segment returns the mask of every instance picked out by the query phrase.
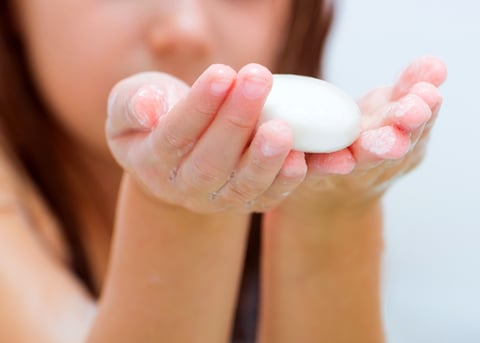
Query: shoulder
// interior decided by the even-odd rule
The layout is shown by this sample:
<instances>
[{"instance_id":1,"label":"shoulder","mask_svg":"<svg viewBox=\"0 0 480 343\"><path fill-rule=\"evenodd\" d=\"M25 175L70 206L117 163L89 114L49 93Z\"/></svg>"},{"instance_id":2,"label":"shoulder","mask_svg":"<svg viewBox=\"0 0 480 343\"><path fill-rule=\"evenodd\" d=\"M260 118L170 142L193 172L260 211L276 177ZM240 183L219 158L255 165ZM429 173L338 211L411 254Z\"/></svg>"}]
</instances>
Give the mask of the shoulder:
<instances>
[{"instance_id":1,"label":"shoulder","mask_svg":"<svg viewBox=\"0 0 480 343\"><path fill-rule=\"evenodd\" d=\"M30 236L47 252L55 257L64 261L68 260L68 252L64 243L60 229L53 215L46 204L41 195L11 152L5 148L5 144L0 144L0 250L3 244L8 244L9 240L14 238L13 235L17 235L21 232L24 232Z\"/></svg>"},{"instance_id":2,"label":"shoulder","mask_svg":"<svg viewBox=\"0 0 480 343\"><path fill-rule=\"evenodd\" d=\"M0 147L0 316L0 323L8 323L8 325L0 325L0 342L72 342L83 341L94 317L96 307L94 301L83 286L70 271L65 246L60 238L60 232L56 223L33 184L11 156Z\"/></svg>"}]
</instances>

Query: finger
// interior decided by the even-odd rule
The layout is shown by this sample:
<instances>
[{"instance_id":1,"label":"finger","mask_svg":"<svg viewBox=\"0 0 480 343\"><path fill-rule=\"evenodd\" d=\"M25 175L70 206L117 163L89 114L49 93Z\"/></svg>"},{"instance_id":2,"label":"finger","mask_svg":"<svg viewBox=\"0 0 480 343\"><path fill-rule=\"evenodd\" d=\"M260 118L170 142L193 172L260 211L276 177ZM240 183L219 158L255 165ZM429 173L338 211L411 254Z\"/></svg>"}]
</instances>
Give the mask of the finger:
<instances>
[{"instance_id":1,"label":"finger","mask_svg":"<svg viewBox=\"0 0 480 343\"><path fill-rule=\"evenodd\" d=\"M390 125L394 125L408 133L410 133L425 125L431 117L432 113L430 108L422 98L414 94L408 94L396 102L386 104L380 107L369 115L362 117L362 131L367 131Z\"/></svg>"},{"instance_id":2,"label":"finger","mask_svg":"<svg viewBox=\"0 0 480 343\"><path fill-rule=\"evenodd\" d=\"M247 203L257 198L268 189L273 182L280 170L285 159L289 153L293 146L293 135L289 126L284 122L277 120L271 120L261 125L258 130L251 144L246 152L235 173L218 193L218 197L224 199L228 202L241 203Z\"/></svg>"},{"instance_id":3,"label":"finger","mask_svg":"<svg viewBox=\"0 0 480 343\"><path fill-rule=\"evenodd\" d=\"M262 212L276 206L286 198L302 183L306 176L307 172L307 165L305 159L305 153L291 150L286 157L282 166L271 186L259 197L248 203L246 209L251 211Z\"/></svg>"},{"instance_id":4,"label":"finger","mask_svg":"<svg viewBox=\"0 0 480 343\"><path fill-rule=\"evenodd\" d=\"M402 130L394 126L386 126L362 132L360 136L350 148L357 163L357 165L362 167L366 165L382 161L383 160L392 160L401 158L409 151L410 145L410 139L408 134Z\"/></svg>"},{"instance_id":5,"label":"finger","mask_svg":"<svg viewBox=\"0 0 480 343\"><path fill-rule=\"evenodd\" d=\"M314 178L316 176L335 175L344 175L348 174L353 171L356 165L355 159L351 151L347 148L338 151L330 153L313 154L309 156L307 161L309 170L309 177L311 174Z\"/></svg>"},{"instance_id":6,"label":"finger","mask_svg":"<svg viewBox=\"0 0 480 343\"><path fill-rule=\"evenodd\" d=\"M377 113L373 116L379 118L385 118L379 121L378 126L395 125L410 134L412 146L414 145L422 135L428 134L429 129L433 124L435 120L442 101L441 95L437 87L429 83L421 82L414 85L410 90L408 94L392 104L379 110L378 112L385 112L387 114Z\"/></svg>"},{"instance_id":7,"label":"finger","mask_svg":"<svg viewBox=\"0 0 480 343\"><path fill-rule=\"evenodd\" d=\"M224 65L212 65L201 75L193 85L189 93L174 106L167 115L161 118L159 124L153 133L152 140L153 145L159 160L163 163L169 166L176 166L185 155L189 153L193 146L210 124L221 106L234 83L236 75L235 71L229 67Z\"/></svg>"},{"instance_id":8,"label":"finger","mask_svg":"<svg viewBox=\"0 0 480 343\"><path fill-rule=\"evenodd\" d=\"M146 72L133 75L121 81L115 85L110 93L108 101L107 118L107 124L106 129L108 137L113 138L131 131L151 129L154 125L159 117L166 113L171 103L182 96L187 92L188 86L181 81L167 74L155 72Z\"/></svg>"},{"instance_id":9,"label":"finger","mask_svg":"<svg viewBox=\"0 0 480 343\"><path fill-rule=\"evenodd\" d=\"M432 84L427 82L417 82L409 91L409 93L416 95L422 99L430 108L434 112L440 105L442 101L442 96L438 88Z\"/></svg>"},{"instance_id":10,"label":"finger","mask_svg":"<svg viewBox=\"0 0 480 343\"><path fill-rule=\"evenodd\" d=\"M426 129L429 129L433 124L437 116L443 100L442 96L438 88L431 84L423 82L421 82L414 85L410 90L410 94L414 94L418 96L423 99L423 100L429 107L431 109L432 115L427 124L426 125Z\"/></svg>"},{"instance_id":11,"label":"finger","mask_svg":"<svg viewBox=\"0 0 480 343\"><path fill-rule=\"evenodd\" d=\"M433 85L429 83L423 82L419 82L410 89L409 94L413 94L421 98L428 106L432 114L428 120L425 124L422 130L417 130L411 134L411 139L412 145L416 145L418 141L421 137L428 137L430 131L434 124L437 118L439 110L441 106L442 102L442 96L438 88Z\"/></svg>"},{"instance_id":12,"label":"finger","mask_svg":"<svg viewBox=\"0 0 480 343\"><path fill-rule=\"evenodd\" d=\"M260 113L272 84L272 75L266 68L255 64L250 64L241 69L238 74L235 84L218 112L217 116L195 146L191 153L179 166L177 176L185 186L202 192L206 191L215 192L226 182L235 168L253 133Z\"/></svg>"},{"instance_id":13,"label":"finger","mask_svg":"<svg viewBox=\"0 0 480 343\"><path fill-rule=\"evenodd\" d=\"M122 166L128 165L132 149L137 150L138 144L144 140L146 134L154 128L159 118L165 115L170 105L187 92L188 86L179 80L167 74L153 72L136 74L117 83L112 90L109 97L106 125L106 134L109 145L114 155ZM149 148L145 144L141 144L144 149ZM130 144L133 140L135 144Z\"/></svg>"},{"instance_id":14,"label":"finger","mask_svg":"<svg viewBox=\"0 0 480 343\"><path fill-rule=\"evenodd\" d=\"M388 113L382 126L393 124L402 129L406 132L411 133L425 125L432 117L432 111L422 98L415 94L408 94L402 98L398 102L394 103Z\"/></svg>"},{"instance_id":15,"label":"finger","mask_svg":"<svg viewBox=\"0 0 480 343\"><path fill-rule=\"evenodd\" d=\"M392 86L384 86L375 89L371 91L361 98L359 99L358 104L361 109L364 116L368 116L372 113L374 113L378 108L383 106L383 105L391 102Z\"/></svg>"},{"instance_id":16,"label":"finger","mask_svg":"<svg viewBox=\"0 0 480 343\"><path fill-rule=\"evenodd\" d=\"M392 100L397 100L406 95L415 84L421 82L426 82L438 87L446 80L447 72L445 64L436 57L427 56L419 59L410 64L401 74L394 87L392 93Z\"/></svg>"}]
</instances>

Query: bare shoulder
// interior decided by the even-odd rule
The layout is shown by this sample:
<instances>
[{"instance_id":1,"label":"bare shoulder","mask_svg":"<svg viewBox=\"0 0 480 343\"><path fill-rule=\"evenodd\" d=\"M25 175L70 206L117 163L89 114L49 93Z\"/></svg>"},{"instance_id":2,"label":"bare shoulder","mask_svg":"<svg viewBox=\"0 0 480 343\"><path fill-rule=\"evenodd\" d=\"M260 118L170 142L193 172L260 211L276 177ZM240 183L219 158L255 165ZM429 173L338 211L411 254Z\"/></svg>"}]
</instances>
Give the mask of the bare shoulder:
<instances>
[{"instance_id":1,"label":"bare shoulder","mask_svg":"<svg viewBox=\"0 0 480 343\"><path fill-rule=\"evenodd\" d=\"M38 241L48 253L63 261L67 262L69 253L68 248L62 238L61 232L55 218L51 213L35 187L18 165L13 157L7 150L0 148L0 238L5 234L6 224L2 221L13 217Z\"/></svg>"},{"instance_id":2,"label":"bare shoulder","mask_svg":"<svg viewBox=\"0 0 480 343\"><path fill-rule=\"evenodd\" d=\"M95 310L95 305L81 284L72 274L68 267L68 253L55 221L33 186L21 173L6 153L0 149L0 304L0 323L9 325L0 325L0 341L31 342L80 342L79 338L85 334Z\"/></svg>"}]
</instances>

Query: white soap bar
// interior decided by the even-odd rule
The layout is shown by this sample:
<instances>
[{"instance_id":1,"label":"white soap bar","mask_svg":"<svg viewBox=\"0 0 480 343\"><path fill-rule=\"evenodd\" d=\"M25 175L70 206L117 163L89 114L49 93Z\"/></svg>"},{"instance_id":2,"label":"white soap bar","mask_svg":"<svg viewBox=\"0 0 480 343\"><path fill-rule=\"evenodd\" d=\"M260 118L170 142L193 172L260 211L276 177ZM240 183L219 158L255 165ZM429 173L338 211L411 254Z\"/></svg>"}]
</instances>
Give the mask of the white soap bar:
<instances>
[{"instance_id":1,"label":"white soap bar","mask_svg":"<svg viewBox=\"0 0 480 343\"><path fill-rule=\"evenodd\" d=\"M265 104L259 120L259 124L275 118L280 119L288 123L293 131L294 141L294 150L308 152L331 152L343 149L353 143L360 133L360 126L361 112L355 101L349 95L327 82L315 78L296 75L287 75L275 74L273 81L273 86Z\"/></svg>"}]
</instances>

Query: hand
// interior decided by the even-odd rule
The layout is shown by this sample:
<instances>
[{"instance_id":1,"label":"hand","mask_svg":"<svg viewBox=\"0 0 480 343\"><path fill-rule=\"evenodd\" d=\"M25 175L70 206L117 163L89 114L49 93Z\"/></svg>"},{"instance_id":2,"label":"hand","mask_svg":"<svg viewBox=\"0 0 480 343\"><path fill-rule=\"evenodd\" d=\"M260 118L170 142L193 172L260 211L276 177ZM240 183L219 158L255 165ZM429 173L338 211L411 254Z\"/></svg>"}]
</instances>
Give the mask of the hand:
<instances>
[{"instance_id":1,"label":"hand","mask_svg":"<svg viewBox=\"0 0 480 343\"><path fill-rule=\"evenodd\" d=\"M282 208L290 207L298 211L310 210L319 213L346 208L356 208L379 198L392 182L418 165L423 158L431 129L434 123L441 105L442 98L437 87L441 85L446 77L446 69L443 63L432 57L424 57L412 63L400 76L394 85L374 90L358 102L362 112L362 131L358 139L349 148L329 154L308 154L305 161L308 166L308 175L300 187L282 204ZM296 166L302 168L301 163Z\"/></svg>"},{"instance_id":2,"label":"hand","mask_svg":"<svg viewBox=\"0 0 480 343\"><path fill-rule=\"evenodd\" d=\"M278 121L267 122L256 129L257 120L272 83L272 74L260 65L251 64L244 67L237 73L227 66L213 65L206 70L191 87L169 75L160 73L145 73L135 75L122 81L115 86L110 95L106 132L109 146L118 162L136 181L146 193L161 201L201 213L210 213L226 210L250 212L258 209L257 203L267 209L279 201L303 180L305 169L300 168L290 171L290 161L298 158L299 153L291 152L293 141L291 132L287 125Z\"/></svg>"}]
</instances>

